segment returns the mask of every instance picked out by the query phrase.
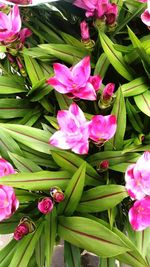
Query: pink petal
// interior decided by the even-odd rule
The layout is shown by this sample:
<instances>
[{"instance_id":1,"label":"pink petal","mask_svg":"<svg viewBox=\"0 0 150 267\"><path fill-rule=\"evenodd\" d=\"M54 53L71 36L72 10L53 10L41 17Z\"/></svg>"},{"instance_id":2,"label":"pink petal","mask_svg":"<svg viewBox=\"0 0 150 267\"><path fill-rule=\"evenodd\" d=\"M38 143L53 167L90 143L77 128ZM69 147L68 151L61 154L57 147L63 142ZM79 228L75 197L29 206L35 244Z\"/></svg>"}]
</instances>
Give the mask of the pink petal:
<instances>
[{"instance_id":1,"label":"pink petal","mask_svg":"<svg viewBox=\"0 0 150 267\"><path fill-rule=\"evenodd\" d=\"M10 17L12 24L12 29L14 33L15 34L19 32L21 28L21 20L20 13L19 9L17 5L15 5L12 9L9 15L8 16L10 15Z\"/></svg>"},{"instance_id":2,"label":"pink petal","mask_svg":"<svg viewBox=\"0 0 150 267\"><path fill-rule=\"evenodd\" d=\"M65 94L70 92L69 89L70 88L68 88L63 84L60 82L59 81L56 77L51 77L53 78L49 78L47 81L48 84L55 88L55 90L59 92L60 93Z\"/></svg>"},{"instance_id":3,"label":"pink petal","mask_svg":"<svg viewBox=\"0 0 150 267\"><path fill-rule=\"evenodd\" d=\"M71 75L70 69L64 65L59 63L54 63L56 64L53 64L54 71L56 76L55 76L59 82L65 85L66 86L70 86L72 84Z\"/></svg>"},{"instance_id":4,"label":"pink petal","mask_svg":"<svg viewBox=\"0 0 150 267\"><path fill-rule=\"evenodd\" d=\"M76 90L72 91L73 95L81 99L92 100L92 101L96 100L96 93L91 83L87 83L85 87L81 88L78 90Z\"/></svg>"},{"instance_id":5,"label":"pink petal","mask_svg":"<svg viewBox=\"0 0 150 267\"><path fill-rule=\"evenodd\" d=\"M148 9L146 9L141 15L141 19L143 23L147 25L149 28L150 24L150 13Z\"/></svg>"},{"instance_id":6,"label":"pink petal","mask_svg":"<svg viewBox=\"0 0 150 267\"><path fill-rule=\"evenodd\" d=\"M63 132L67 132L65 133L67 134L71 133L70 134L77 131L78 129L77 125L76 124L76 118L73 117L75 116L71 114L71 112L64 110L60 110L62 111L58 111L57 118L58 122L60 127Z\"/></svg>"},{"instance_id":7,"label":"pink petal","mask_svg":"<svg viewBox=\"0 0 150 267\"><path fill-rule=\"evenodd\" d=\"M63 131L56 131L52 136L49 141L49 145L50 144L53 146L63 149L69 149L72 147L67 143L67 139L66 136Z\"/></svg>"},{"instance_id":8,"label":"pink petal","mask_svg":"<svg viewBox=\"0 0 150 267\"><path fill-rule=\"evenodd\" d=\"M73 66L71 71L72 73L72 78L75 84L81 85L83 86L88 80L90 76L91 69L90 64L90 57L88 56L84 58L78 63L74 66Z\"/></svg>"},{"instance_id":9,"label":"pink petal","mask_svg":"<svg viewBox=\"0 0 150 267\"><path fill-rule=\"evenodd\" d=\"M129 220L133 229L133 230L137 231L141 231L145 229L150 226L150 197L145 197L144 199L136 201L133 206L129 211Z\"/></svg>"},{"instance_id":10,"label":"pink petal","mask_svg":"<svg viewBox=\"0 0 150 267\"><path fill-rule=\"evenodd\" d=\"M22 44L23 42L23 45L26 39L27 38L31 36L32 35L32 31L30 29L26 28L25 28L21 30L19 34L20 34L20 40Z\"/></svg>"},{"instance_id":11,"label":"pink petal","mask_svg":"<svg viewBox=\"0 0 150 267\"><path fill-rule=\"evenodd\" d=\"M113 137L116 131L117 126L116 121L116 117L113 115L104 116L100 115L94 115L92 119L90 125L90 138L96 142L101 143L110 139Z\"/></svg>"},{"instance_id":12,"label":"pink petal","mask_svg":"<svg viewBox=\"0 0 150 267\"><path fill-rule=\"evenodd\" d=\"M72 151L78 154L87 154L89 149L89 143L87 140L86 142L83 140L77 144L76 145L76 146L72 148Z\"/></svg>"},{"instance_id":13,"label":"pink petal","mask_svg":"<svg viewBox=\"0 0 150 267\"><path fill-rule=\"evenodd\" d=\"M93 86L95 90L96 91L100 89L102 82L102 78L98 75L93 75L95 76L90 76L89 81Z\"/></svg>"},{"instance_id":14,"label":"pink petal","mask_svg":"<svg viewBox=\"0 0 150 267\"><path fill-rule=\"evenodd\" d=\"M79 108L77 104L73 103L74 104L71 104L69 108L69 112L72 113L72 114L77 120L80 125L81 125L86 122L86 120L84 114L80 108Z\"/></svg>"}]
</instances>

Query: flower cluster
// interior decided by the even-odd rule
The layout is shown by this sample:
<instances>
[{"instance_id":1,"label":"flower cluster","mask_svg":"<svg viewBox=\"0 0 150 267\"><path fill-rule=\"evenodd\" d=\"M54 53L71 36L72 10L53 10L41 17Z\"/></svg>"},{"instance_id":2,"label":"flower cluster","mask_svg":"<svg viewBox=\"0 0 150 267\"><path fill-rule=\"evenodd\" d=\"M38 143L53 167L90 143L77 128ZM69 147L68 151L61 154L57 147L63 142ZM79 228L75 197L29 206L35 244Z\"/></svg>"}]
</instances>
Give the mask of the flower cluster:
<instances>
[{"instance_id":1,"label":"flower cluster","mask_svg":"<svg viewBox=\"0 0 150 267\"><path fill-rule=\"evenodd\" d=\"M139 158L136 164L133 164L129 166L127 170L125 175L126 187L128 193L133 200L137 200L134 203L133 207L129 210L129 220L134 230L140 231L150 226L150 216L149 218L150 210L150 152L148 151L147 151Z\"/></svg>"},{"instance_id":2,"label":"flower cluster","mask_svg":"<svg viewBox=\"0 0 150 267\"><path fill-rule=\"evenodd\" d=\"M116 123L116 117L113 115L109 115L105 116L101 115L97 115L93 116L91 121L86 121L84 114L77 104L74 103L70 105L69 110L62 110L58 112L57 117L58 122L60 129L59 131L56 131L50 139L49 143L54 146L58 147L62 149L70 149L74 152L80 154L84 154L88 153L89 147L89 139L93 140L96 144L102 144L106 141L113 137L116 131L117 124Z\"/></svg>"},{"instance_id":3,"label":"flower cluster","mask_svg":"<svg viewBox=\"0 0 150 267\"><path fill-rule=\"evenodd\" d=\"M53 209L54 205L54 202L58 203L63 201L64 199L64 194L59 187L54 187L50 189L50 197L45 197L39 200L38 204L38 208L41 213L46 214L50 213Z\"/></svg>"},{"instance_id":4,"label":"flower cluster","mask_svg":"<svg viewBox=\"0 0 150 267\"><path fill-rule=\"evenodd\" d=\"M3 185L0 185L0 221L10 218L12 216L19 206L19 202L16 197L15 194L14 190L12 187ZM6 159L0 158L0 177L6 176L7 175L14 174L15 172L15 171L10 163L5 160Z\"/></svg>"},{"instance_id":5,"label":"flower cluster","mask_svg":"<svg viewBox=\"0 0 150 267\"><path fill-rule=\"evenodd\" d=\"M115 23L118 13L118 8L116 4L108 2L110 1L108 0L92 0L94 1L86 0L76 0L74 1L74 5L75 5L85 10L86 10L86 17L91 17L91 16L97 19L102 19L106 24L111 25Z\"/></svg>"},{"instance_id":6,"label":"flower cluster","mask_svg":"<svg viewBox=\"0 0 150 267\"><path fill-rule=\"evenodd\" d=\"M0 12L0 41L2 45L5 45L10 47L10 44L12 47L12 43L14 47L12 48L18 49L22 48L26 38L30 36L33 33L27 28L25 28L21 30L21 19L19 9L17 5L15 5L10 11L8 15L2 12Z\"/></svg>"}]
</instances>

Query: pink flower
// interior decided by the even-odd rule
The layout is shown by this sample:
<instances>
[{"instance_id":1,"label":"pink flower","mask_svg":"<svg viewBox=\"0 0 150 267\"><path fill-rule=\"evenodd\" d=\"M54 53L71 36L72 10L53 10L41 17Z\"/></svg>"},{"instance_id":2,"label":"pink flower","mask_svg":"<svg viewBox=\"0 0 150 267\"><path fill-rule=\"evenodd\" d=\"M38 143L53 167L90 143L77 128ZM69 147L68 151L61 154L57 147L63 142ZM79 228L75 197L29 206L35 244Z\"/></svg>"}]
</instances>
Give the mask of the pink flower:
<instances>
[{"instance_id":1,"label":"pink flower","mask_svg":"<svg viewBox=\"0 0 150 267\"><path fill-rule=\"evenodd\" d=\"M41 213L46 214L50 213L52 211L53 207L53 202L50 197L46 197L44 198L38 202L38 208Z\"/></svg>"},{"instance_id":2,"label":"pink flower","mask_svg":"<svg viewBox=\"0 0 150 267\"><path fill-rule=\"evenodd\" d=\"M19 9L17 5L15 5L11 10L9 14L7 15L1 12L0 13L0 41L11 42L12 42L17 39L18 34L21 28L21 21Z\"/></svg>"},{"instance_id":3,"label":"pink flower","mask_svg":"<svg viewBox=\"0 0 150 267\"><path fill-rule=\"evenodd\" d=\"M140 200L147 195L149 195L150 197L150 152L148 151L146 151L138 160L136 164L133 164L129 166L125 174L126 188L128 192L128 193L131 197L131 198Z\"/></svg>"},{"instance_id":4,"label":"pink flower","mask_svg":"<svg viewBox=\"0 0 150 267\"><path fill-rule=\"evenodd\" d=\"M67 95L73 98L78 98L90 100L96 100L96 92L100 87L102 81L101 77L97 75L93 76L90 76L91 69L90 64L90 57L88 56L83 59L77 64L71 68L69 68L62 64L56 63L54 65L54 70L55 76L51 78L47 81L47 83L54 87L57 91L63 94L69 94Z\"/></svg>"},{"instance_id":5,"label":"pink flower","mask_svg":"<svg viewBox=\"0 0 150 267\"><path fill-rule=\"evenodd\" d=\"M80 25L81 35L82 41L85 41L90 39L89 30L89 29L88 25L85 20L81 22Z\"/></svg>"},{"instance_id":6,"label":"pink flower","mask_svg":"<svg viewBox=\"0 0 150 267\"><path fill-rule=\"evenodd\" d=\"M117 125L116 121L116 117L113 115L109 115L105 116L101 115L94 115L90 123L89 128L90 136L89 134L90 139L91 139L97 143L100 144L112 138L114 135L116 131Z\"/></svg>"},{"instance_id":7,"label":"pink flower","mask_svg":"<svg viewBox=\"0 0 150 267\"><path fill-rule=\"evenodd\" d=\"M137 231L141 231L150 226L150 197L148 196L144 198L144 199L136 201L133 206L129 211L129 220L133 229L133 230Z\"/></svg>"},{"instance_id":8,"label":"pink flower","mask_svg":"<svg viewBox=\"0 0 150 267\"><path fill-rule=\"evenodd\" d=\"M105 170L109 168L109 161L107 160L103 160L100 164L100 169L101 169Z\"/></svg>"},{"instance_id":9,"label":"pink flower","mask_svg":"<svg viewBox=\"0 0 150 267\"><path fill-rule=\"evenodd\" d=\"M73 4L81 8L86 10L86 17L94 16L97 20L97 18L104 19L106 20L106 24L112 25L116 20L116 18L118 14L118 9L117 5L113 3L109 3L109 0L92 0L94 1L86 0L75 0Z\"/></svg>"},{"instance_id":10,"label":"pink flower","mask_svg":"<svg viewBox=\"0 0 150 267\"><path fill-rule=\"evenodd\" d=\"M14 191L12 187L0 185L0 221L7 219L13 215L13 214L17 209L19 205L19 201L16 198Z\"/></svg>"},{"instance_id":11,"label":"pink flower","mask_svg":"<svg viewBox=\"0 0 150 267\"><path fill-rule=\"evenodd\" d=\"M10 174L14 174L15 172L15 171L12 165L4 159L2 158L0 158L0 177L5 176Z\"/></svg>"},{"instance_id":12,"label":"pink flower","mask_svg":"<svg viewBox=\"0 0 150 267\"><path fill-rule=\"evenodd\" d=\"M87 122L81 109L74 103L72 104L71 104L68 111L66 110L62 110L58 112L57 117L58 123L60 127L60 130L54 133L49 142L52 145L62 149L70 149L74 152L80 154L84 154L88 153L89 145L88 141L89 135L89 122Z\"/></svg>"},{"instance_id":13,"label":"pink flower","mask_svg":"<svg viewBox=\"0 0 150 267\"><path fill-rule=\"evenodd\" d=\"M115 86L115 84L113 83L108 83L105 87L102 93L102 99L105 101L109 101L112 97L114 92Z\"/></svg>"},{"instance_id":14,"label":"pink flower","mask_svg":"<svg viewBox=\"0 0 150 267\"><path fill-rule=\"evenodd\" d=\"M148 0L147 3L147 8L141 15L141 19L144 24L146 24L149 28L150 26L150 0Z\"/></svg>"},{"instance_id":15,"label":"pink flower","mask_svg":"<svg viewBox=\"0 0 150 267\"><path fill-rule=\"evenodd\" d=\"M26 235L29 233L29 229L27 224L25 223L21 223L16 227L13 238L18 241L19 240L20 240Z\"/></svg>"}]
</instances>

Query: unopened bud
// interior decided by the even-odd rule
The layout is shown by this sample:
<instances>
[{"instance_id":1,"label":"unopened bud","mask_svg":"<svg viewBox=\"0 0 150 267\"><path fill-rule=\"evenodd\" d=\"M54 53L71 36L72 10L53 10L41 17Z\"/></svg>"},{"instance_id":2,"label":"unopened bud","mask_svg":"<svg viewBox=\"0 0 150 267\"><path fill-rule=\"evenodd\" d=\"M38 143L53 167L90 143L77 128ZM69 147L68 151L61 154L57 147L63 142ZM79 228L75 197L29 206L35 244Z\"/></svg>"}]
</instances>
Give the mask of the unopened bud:
<instances>
[{"instance_id":1,"label":"unopened bud","mask_svg":"<svg viewBox=\"0 0 150 267\"><path fill-rule=\"evenodd\" d=\"M34 223L33 223L29 217L23 217L20 221L19 225L16 228L14 232L14 236L13 236L15 240L18 240L16 241L20 240L26 235L35 231L35 227L36 228Z\"/></svg>"},{"instance_id":2,"label":"unopened bud","mask_svg":"<svg viewBox=\"0 0 150 267\"><path fill-rule=\"evenodd\" d=\"M58 203L63 201L64 199L64 194L60 188L58 187L54 187L50 189L50 194L54 201Z\"/></svg>"},{"instance_id":3,"label":"unopened bud","mask_svg":"<svg viewBox=\"0 0 150 267\"><path fill-rule=\"evenodd\" d=\"M46 197L44 198L40 200L39 200L38 204L38 208L41 213L46 214L50 213L52 211L54 204L53 206L53 202L51 198L50 197Z\"/></svg>"}]
</instances>

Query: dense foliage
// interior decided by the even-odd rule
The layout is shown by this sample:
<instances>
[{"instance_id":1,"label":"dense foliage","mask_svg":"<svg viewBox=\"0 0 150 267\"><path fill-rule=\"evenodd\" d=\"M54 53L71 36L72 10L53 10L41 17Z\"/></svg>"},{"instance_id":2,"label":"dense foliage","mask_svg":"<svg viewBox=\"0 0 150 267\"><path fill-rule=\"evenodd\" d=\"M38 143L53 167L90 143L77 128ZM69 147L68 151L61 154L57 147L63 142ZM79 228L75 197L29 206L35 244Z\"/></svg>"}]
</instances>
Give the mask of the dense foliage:
<instances>
[{"instance_id":1,"label":"dense foliage","mask_svg":"<svg viewBox=\"0 0 150 267\"><path fill-rule=\"evenodd\" d=\"M64 257L67 267L80 266L80 254L84 249L95 254L100 257L100 266L115 266L115 259L134 267L148 267L150 263L149 245L150 207L150 133L150 59L149 8L143 13L147 5L146 1L128 0L120 0L106 1L98 6L97 1L76 0L74 1L58 1L50 3L20 7L0 4L0 50L1 54L0 67L1 71L0 82L0 173L0 234L14 233L14 237L7 246L0 251L0 266L37 267L50 267L54 248L62 238L64 242ZM22 4L31 4L31 1L23 1ZM16 0L18 5L22 1Z\"/></svg>"}]
</instances>

